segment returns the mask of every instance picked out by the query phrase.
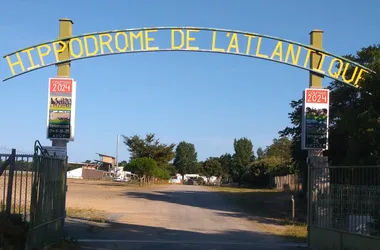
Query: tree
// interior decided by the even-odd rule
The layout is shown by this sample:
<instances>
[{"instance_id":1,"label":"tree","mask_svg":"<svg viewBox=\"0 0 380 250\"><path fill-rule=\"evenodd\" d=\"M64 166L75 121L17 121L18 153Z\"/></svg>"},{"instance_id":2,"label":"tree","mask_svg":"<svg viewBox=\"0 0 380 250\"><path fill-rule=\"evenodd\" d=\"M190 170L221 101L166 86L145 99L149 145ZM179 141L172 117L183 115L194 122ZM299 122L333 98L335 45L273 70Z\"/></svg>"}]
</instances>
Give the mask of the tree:
<instances>
[{"instance_id":1,"label":"tree","mask_svg":"<svg viewBox=\"0 0 380 250\"><path fill-rule=\"evenodd\" d=\"M134 173L139 177L140 181L140 185L142 185L144 181L148 182L149 178L154 176L157 172L157 164L155 160L151 158L143 157L141 158L135 158L130 161L124 168L124 171L130 171Z\"/></svg>"},{"instance_id":2,"label":"tree","mask_svg":"<svg viewBox=\"0 0 380 250\"><path fill-rule=\"evenodd\" d=\"M199 161L196 165L196 173L198 173L200 175L204 175L204 169L203 171L204 161Z\"/></svg>"},{"instance_id":3,"label":"tree","mask_svg":"<svg viewBox=\"0 0 380 250\"><path fill-rule=\"evenodd\" d=\"M146 135L145 139L141 139L138 135L136 135L129 137L123 135L123 142L127 145L128 149L131 153L131 159L141 158L145 157L154 159L159 167L165 166L173 159L175 155L174 151L175 144L166 144L160 143L159 139L155 139L155 134L151 133Z\"/></svg>"},{"instance_id":4,"label":"tree","mask_svg":"<svg viewBox=\"0 0 380 250\"><path fill-rule=\"evenodd\" d=\"M228 182L230 180L231 174L232 158L231 154L227 153L225 153L219 157L219 161L221 165L222 169L222 179Z\"/></svg>"},{"instance_id":5,"label":"tree","mask_svg":"<svg viewBox=\"0 0 380 250\"><path fill-rule=\"evenodd\" d=\"M257 153L257 160L261 160L263 157L264 159L265 153L264 151L260 146L257 150L256 155Z\"/></svg>"},{"instance_id":6,"label":"tree","mask_svg":"<svg viewBox=\"0 0 380 250\"><path fill-rule=\"evenodd\" d=\"M127 165L128 163L128 162L124 160L120 162L117 164L121 167L123 167Z\"/></svg>"},{"instance_id":7,"label":"tree","mask_svg":"<svg viewBox=\"0 0 380 250\"><path fill-rule=\"evenodd\" d=\"M242 178L249 168L250 160L251 162L251 157L253 154L253 146L252 141L244 137L238 140L234 138L234 147L235 153L233 156L233 164L232 171L231 171L234 177L234 179L238 181L239 185L239 187L242 183Z\"/></svg>"},{"instance_id":8,"label":"tree","mask_svg":"<svg viewBox=\"0 0 380 250\"><path fill-rule=\"evenodd\" d=\"M223 172L221 164L219 161L219 158L215 157L208 157L204 163L203 168L203 172L209 182L210 181L210 177L214 176L219 178L221 177Z\"/></svg>"},{"instance_id":9,"label":"tree","mask_svg":"<svg viewBox=\"0 0 380 250\"><path fill-rule=\"evenodd\" d=\"M162 180L169 180L171 177L170 171L168 169L162 168L158 168L158 166L155 170L154 176Z\"/></svg>"},{"instance_id":10,"label":"tree","mask_svg":"<svg viewBox=\"0 0 380 250\"><path fill-rule=\"evenodd\" d=\"M328 88L330 89L330 107L329 118L330 122L329 131L329 148L325 153L332 165L367 165L378 164L380 161L380 126L379 120L380 112L380 45L375 45L362 49L354 55L346 55L344 57L370 68L378 73L366 74L365 80L360 81L360 88L353 88L337 81L333 81ZM292 159L295 167L303 173L304 187L306 187L307 177L306 171L307 167L306 163L307 151L301 149L301 128L302 106L302 99L291 102L292 111L289 115L292 125L279 132L281 135L292 136ZM350 76L357 74L350 67L346 75Z\"/></svg>"},{"instance_id":11,"label":"tree","mask_svg":"<svg viewBox=\"0 0 380 250\"><path fill-rule=\"evenodd\" d=\"M265 158L264 156L263 160L269 159L267 160L271 159L272 163L267 165L270 169L269 173L270 172L276 169L278 169L286 172L284 174L290 173L288 172L291 171L292 164L292 160L291 147L292 143L287 136L283 136L278 139L274 139L272 144L266 149Z\"/></svg>"},{"instance_id":12,"label":"tree","mask_svg":"<svg viewBox=\"0 0 380 250\"><path fill-rule=\"evenodd\" d=\"M331 83L330 88L331 92L330 97L331 102L330 107L329 149L326 154L333 165L368 165L379 164L380 160L380 125L379 121L380 111L380 91L379 87L380 81L380 45L375 45L364 48L355 55L347 55L346 58L366 66L378 73L366 74L365 79L361 81L358 89L353 88L335 81ZM354 69L350 69L347 75L355 75Z\"/></svg>"},{"instance_id":13,"label":"tree","mask_svg":"<svg viewBox=\"0 0 380 250\"><path fill-rule=\"evenodd\" d=\"M291 153L292 161L294 168L298 170L303 177L302 179L303 181L302 185L306 190L307 184L307 151L301 150L302 120L302 106L304 100L300 99L295 101L291 101L290 105L293 110L288 115L293 126L287 127L283 130L279 131L280 136L286 136L292 138L291 149Z\"/></svg>"},{"instance_id":14,"label":"tree","mask_svg":"<svg viewBox=\"0 0 380 250\"><path fill-rule=\"evenodd\" d=\"M176 149L175 158L173 164L181 175L183 176L187 173L189 174L196 173L197 163L197 153L195 150L194 144L185 142L186 141L183 141L178 144Z\"/></svg>"},{"instance_id":15,"label":"tree","mask_svg":"<svg viewBox=\"0 0 380 250\"><path fill-rule=\"evenodd\" d=\"M233 162L232 155L228 153L225 153L219 157L219 162L221 163L222 171L222 178L226 181L228 182L230 179L232 175L232 166Z\"/></svg>"}]
</instances>

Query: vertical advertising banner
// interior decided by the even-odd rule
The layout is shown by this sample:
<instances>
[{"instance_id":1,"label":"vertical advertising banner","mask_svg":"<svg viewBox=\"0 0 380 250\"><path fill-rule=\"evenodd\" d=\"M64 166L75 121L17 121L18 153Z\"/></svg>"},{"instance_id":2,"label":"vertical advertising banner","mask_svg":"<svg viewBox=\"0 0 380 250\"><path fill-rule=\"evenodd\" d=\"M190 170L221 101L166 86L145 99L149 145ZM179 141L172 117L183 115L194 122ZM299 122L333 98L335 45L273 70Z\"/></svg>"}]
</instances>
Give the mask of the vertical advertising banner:
<instances>
[{"instance_id":1,"label":"vertical advertising banner","mask_svg":"<svg viewBox=\"0 0 380 250\"><path fill-rule=\"evenodd\" d=\"M310 88L304 90L303 102L302 125L302 150L315 149L320 149L324 150L328 149L328 137L329 115L329 89L308 89Z\"/></svg>"},{"instance_id":2,"label":"vertical advertising banner","mask_svg":"<svg viewBox=\"0 0 380 250\"><path fill-rule=\"evenodd\" d=\"M49 78L48 105L47 132L47 139L56 140L63 140L74 141L75 116L75 107L76 87L76 83L73 79L69 78Z\"/></svg>"}]
</instances>

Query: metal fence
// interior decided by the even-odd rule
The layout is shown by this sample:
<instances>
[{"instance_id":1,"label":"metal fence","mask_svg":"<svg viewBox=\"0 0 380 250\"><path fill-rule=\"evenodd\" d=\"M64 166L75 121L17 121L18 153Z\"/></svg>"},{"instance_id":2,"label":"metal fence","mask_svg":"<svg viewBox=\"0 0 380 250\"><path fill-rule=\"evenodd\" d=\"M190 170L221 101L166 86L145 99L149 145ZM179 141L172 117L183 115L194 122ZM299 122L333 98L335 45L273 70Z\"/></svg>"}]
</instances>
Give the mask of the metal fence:
<instances>
[{"instance_id":1,"label":"metal fence","mask_svg":"<svg viewBox=\"0 0 380 250\"><path fill-rule=\"evenodd\" d=\"M298 192L302 190L302 180L298 174L288 174L290 175L276 176L270 176L270 186L277 189L282 190L288 190Z\"/></svg>"},{"instance_id":2,"label":"metal fence","mask_svg":"<svg viewBox=\"0 0 380 250\"><path fill-rule=\"evenodd\" d=\"M12 149L10 153L0 152L0 215L9 217L11 215L22 215L23 219L27 221L29 218L29 211L31 194L32 174L32 170L33 154L18 154L16 150Z\"/></svg>"},{"instance_id":3,"label":"metal fence","mask_svg":"<svg viewBox=\"0 0 380 250\"><path fill-rule=\"evenodd\" d=\"M27 243L27 249L40 249L52 245L60 240L62 233L65 218L66 184L67 160L60 159L48 155L48 154L37 141L35 147L35 151L33 163L33 179L31 196L30 221Z\"/></svg>"},{"instance_id":4,"label":"metal fence","mask_svg":"<svg viewBox=\"0 0 380 250\"><path fill-rule=\"evenodd\" d=\"M309 224L321 228L331 229L359 235L380 238L380 166L328 166L324 167L310 167L311 175L311 179L312 197L310 207Z\"/></svg>"}]
</instances>

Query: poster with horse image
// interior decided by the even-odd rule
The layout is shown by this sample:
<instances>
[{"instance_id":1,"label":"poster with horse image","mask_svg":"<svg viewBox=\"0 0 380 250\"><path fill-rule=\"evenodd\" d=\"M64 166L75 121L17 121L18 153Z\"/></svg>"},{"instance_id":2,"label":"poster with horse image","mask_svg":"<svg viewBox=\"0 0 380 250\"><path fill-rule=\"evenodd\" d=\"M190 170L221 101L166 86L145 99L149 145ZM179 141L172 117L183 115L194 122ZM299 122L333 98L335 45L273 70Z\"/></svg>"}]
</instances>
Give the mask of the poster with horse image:
<instances>
[{"instance_id":1,"label":"poster with horse image","mask_svg":"<svg viewBox=\"0 0 380 250\"><path fill-rule=\"evenodd\" d=\"M50 99L50 104L49 108L52 110L62 110L71 111L72 104L72 100L71 96L51 96Z\"/></svg>"},{"instance_id":2,"label":"poster with horse image","mask_svg":"<svg viewBox=\"0 0 380 250\"><path fill-rule=\"evenodd\" d=\"M328 147L328 136L329 114L329 89L306 89L304 92L303 113L302 118L302 149L319 149L326 150Z\"/></svg>"},{"instance_id":3,"label":"poster with horse image","mask_svg":"<svg viewBox=\"0 0 380 250\"><path fill-rule=\"evenodd\" d=\"M69 78L50 78L49 81L48 106L47 133L47 138L54 140L68 140L72 141L74 136L75 107L75 101L76 83L73 79Z\"/></svg>"}]
</instances>

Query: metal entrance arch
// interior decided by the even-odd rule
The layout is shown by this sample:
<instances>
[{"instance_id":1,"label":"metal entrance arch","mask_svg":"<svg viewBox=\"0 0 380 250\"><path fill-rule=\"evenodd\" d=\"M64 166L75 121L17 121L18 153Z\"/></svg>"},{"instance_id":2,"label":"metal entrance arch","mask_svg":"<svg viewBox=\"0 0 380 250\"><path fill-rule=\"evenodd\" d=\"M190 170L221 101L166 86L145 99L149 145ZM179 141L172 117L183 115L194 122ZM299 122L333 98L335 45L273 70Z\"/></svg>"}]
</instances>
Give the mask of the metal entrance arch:
<instances>
[{"instance_id":1,"label":"metal entrance arch","mask_svg":"<svg viewBox=\"0 0 380 250\"><path fill-rule=\"evenodd\" d=\"M72 21L62 18L60 38L25 48L8 54L4 56L11 72L11 76L6 77L3 81L16 77L35 70L59 64L66 64L76 60L111 55L131 53L176 51L218 53L262 59L284 64L306 70L324 77L330 78L352 86L358 87L362 78L373 71L357 63L333 54L322 49L322 31L316 30L312 32L311 44L307 45L293 41L272 36L242 31L225 29L198 27L155 27L115 30L72 36ZM200 35L208 42L200 43ZM316 64L310 62L317 59Z\"/></svg>"},{"instance_id":2,"label":"metal entrance arch","mask_svg":"<svg viewBox=\"0 0 380 250\"><path fill-rule=\"evenodd\" d=\"M4 56L12 75L2 80L5 81L36 70L55 65L58 67L57 77L70 78L70 69L72 61L100 56L130 53L168 51L185 51L229 54L257 58L281 63L310 71L309 88L323 89L322 78L328 77L354 87L360 87L360 80L374 72L370 69L344 58L325 51L322 46L323 30L313 30L310 34L310 45L303 44L275 37L253 33L241 31L195 27L166 27L131 29L100 32L76 36L72 36L72 21L68 19L60 19L60 26L59 39L43 43L10 53ZM310 224L312 208L312 192L311 169L316 167L327 168L328 164L327 157L322 157L322 150L308 150L310 164L308 182L308 213L309 247L314 248L322 242L315 239L328 239L331 230ZM152 43L156 40L153 35L159 31L170 31L171 45L164 48ZM209 32L209 47L202 48L196 41L196 36L200 31ZM270 53L261 50L266 39L276 43ZM226 40L224 46L217 43L222 32ZM53 145L66 147L66 141L53 141ZM369 238L354 238L358 242L363 240L362 247ZM241 38L245 38L245 45L241 46ZM345 237L349 237L348 233L341 232ZM326 248L329 243L324 241ZM91 41L94 46L88 46ZM255 40L256 47L252 45ZM321 176L313 176L314 179ZM285 48L283 43L288 44ZM335 247L331 249L340 249Z\"/></svg>"}]
</instances>

